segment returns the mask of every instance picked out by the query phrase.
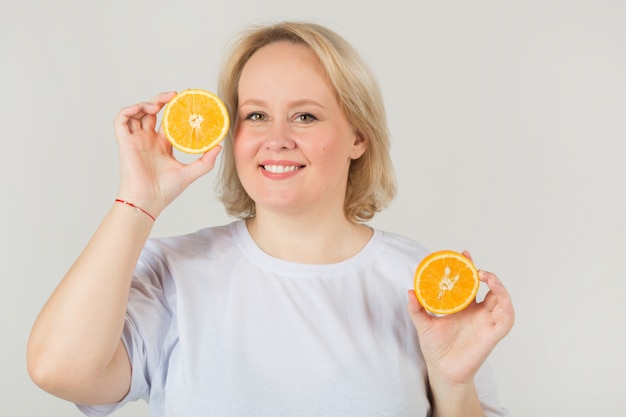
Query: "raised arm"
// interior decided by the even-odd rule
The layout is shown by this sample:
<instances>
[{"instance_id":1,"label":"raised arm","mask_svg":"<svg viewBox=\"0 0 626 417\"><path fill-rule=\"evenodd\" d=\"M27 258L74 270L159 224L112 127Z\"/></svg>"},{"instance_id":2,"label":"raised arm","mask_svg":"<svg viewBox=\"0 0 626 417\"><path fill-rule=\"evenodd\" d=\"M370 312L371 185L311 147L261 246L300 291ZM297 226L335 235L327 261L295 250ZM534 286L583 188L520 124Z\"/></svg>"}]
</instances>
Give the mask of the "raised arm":
<instances>
[{"instance_id":1,"label":"raised arm","mask_svg":"<svg viewBox=\"0 0 626 417\"><path fill-rule=\"evenodd\" d=\"M32 328L27 351L28 372L35 383L50 393L70 401L83 404L99 404L116 402L123 398L129 389L131 377L130 361L121 340L131 279L141 250L152 229L154 218L192 182L212 169L220 148L215 148L190 164L182 164L173 157L172 148L166 138L156 130L156 115L175 93L163 93L146 102L123 108L116 117L114 126L120 152L120 190L117 198L141 208L145 213L127 204L115 202L89 242L43 307Z\"/></svg>"}]
</instances>

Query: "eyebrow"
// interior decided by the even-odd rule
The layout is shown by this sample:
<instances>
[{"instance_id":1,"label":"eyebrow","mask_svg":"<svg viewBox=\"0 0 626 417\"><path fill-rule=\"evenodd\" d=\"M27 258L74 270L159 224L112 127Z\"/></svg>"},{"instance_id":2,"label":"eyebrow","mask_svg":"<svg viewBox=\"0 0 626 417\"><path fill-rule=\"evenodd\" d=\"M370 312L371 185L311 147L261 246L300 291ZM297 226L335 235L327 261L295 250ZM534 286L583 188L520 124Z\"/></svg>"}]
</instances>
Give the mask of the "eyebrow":
<instances>
[{"instance_id":1,"label":"eyebrow","mask_svg":"<svg viewBox=\"0 0 626 417\"><path fill-rule=\"evenodd\" d=\"M295 100L288 102L289 106L308 105L313 105L321 108L325 108L320 103L312 99L308 99L304 98L306 99L301 99ZM249 99L243 101L239 103L239 106L250 105L254 105L261 106L266 105L266 102L262 100L253 98Z\"/></svg>"}]
</instances>

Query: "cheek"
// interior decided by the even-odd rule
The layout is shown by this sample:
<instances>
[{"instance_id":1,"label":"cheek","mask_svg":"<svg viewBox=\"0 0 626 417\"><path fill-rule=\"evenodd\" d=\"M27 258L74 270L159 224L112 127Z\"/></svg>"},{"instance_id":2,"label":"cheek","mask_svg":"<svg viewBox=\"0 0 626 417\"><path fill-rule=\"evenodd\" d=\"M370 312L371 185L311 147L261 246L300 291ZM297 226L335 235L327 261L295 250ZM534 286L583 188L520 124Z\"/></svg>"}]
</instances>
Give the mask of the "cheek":
<instances>
[{"instance_id":1,"label":"cheek","mask_svg":"<svg viewBox=\"0 0 626 417\"><path fill-rule=\"evenodd\" d=\"M239 166L239 162L241 159L241 154L242 152L240 142L235 139L233 139L232 149L233 151L233 157L236 165Z\"/></svg>"},{"instance_id":2,"label":"cheek","mask_svg":"<svg viewBox=\"0 0 626 417\"><path fill-rule=\"evenodd\" d=\"M246 141L240 130L236 130L233 139L233 150L235 161L241 160L249 154L251 150L251 145L250 141Z\"/></svg>"},{"instance_id":3,"label":"cheek","mask_svg":"<svg viewBox=\"0 0 626 417\"><path fill-rule=\"evenodd\" d=\"M344 137L336 137L326 143L320 144L321 145L314 150L318 156L318 159L322 161L325 165L343 168L344 162L349 164L351 148L348 145Z\"/></svg>"},{"instance_id":4,"label":"cheek","mask_svg":"<svg viewBox=\"0 0 626 417\"><path fill-rule=\"evenodd\" d=\"M233 156L236 169L240 177L244 170L244 167L246 167L246 163L249 159L249 152L243 141L234 138L233 143Z\"/></svg>"}]
</instances>

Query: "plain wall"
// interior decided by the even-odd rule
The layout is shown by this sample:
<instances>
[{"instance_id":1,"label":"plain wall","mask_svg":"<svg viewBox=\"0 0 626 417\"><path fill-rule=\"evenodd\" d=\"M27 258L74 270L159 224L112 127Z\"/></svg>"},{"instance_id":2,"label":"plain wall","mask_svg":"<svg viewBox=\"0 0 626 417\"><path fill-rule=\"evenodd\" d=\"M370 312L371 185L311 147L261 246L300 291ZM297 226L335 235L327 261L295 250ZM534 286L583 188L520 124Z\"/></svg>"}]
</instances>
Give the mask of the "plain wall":
<instances>
[{"instance_id":1,"label":"plain wall","mask_svg":"<svg viewBox=\"0 0 626 417\"><path fill-rule=\"evenodd\" d=\"M246 24L288 19L307 19L330 26L353 43L378 75L384 94L392 134L399 189L398 198L371 225L407 235L431 248L470 249L478 266L496 272L510 290L516 307L517 325L491 356L502 402L514 416L626 416L626 330L626 279L626 2L620 0L558 1L421 1L390 0L378 2L323 0L301 3L275 0L243 1L7 1L0 4L0 174L2 201L0 205L2 280L0 295L0 318L3 331L0 379L0 416L80 416L74 406L43 392L31 382L26 372L25 351L30 327L40 309L111 206L118 187L118 158L111 122L120 107L153 97L157 92L195 87L215 90L217 72L227 40ZM213 172L193 185L158 218L152 236L179 234L230 221L213 194ZM145 404L137 403L119 412L118 416L148 416Z\"/></svg>"}]
</instances>

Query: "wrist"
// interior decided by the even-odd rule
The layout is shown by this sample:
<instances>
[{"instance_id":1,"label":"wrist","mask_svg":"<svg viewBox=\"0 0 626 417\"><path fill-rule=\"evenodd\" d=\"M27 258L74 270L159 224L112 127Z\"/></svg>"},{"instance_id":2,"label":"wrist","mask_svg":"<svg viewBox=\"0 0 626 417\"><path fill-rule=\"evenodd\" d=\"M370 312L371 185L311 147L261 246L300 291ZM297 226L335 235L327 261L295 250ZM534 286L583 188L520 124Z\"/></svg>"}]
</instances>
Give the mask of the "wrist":
<instances>
[{"instance_id":1,"label":"wrist","mask_svg":"<svg viewBox=\"0 0 626 417\"><path fill-rule=\"evenodd\" d=\"M160 214L169 203L163 200L159 192L152 190L140 191L135 187L121 187L114 200L122 200L131 203L136 206L147 212L156 219L158 218Z\"/></svg>"},{"instance_id":2,"label":"wrist","mask_svg":"<svg viewBox=\"0 0 626 417\"><path fill-rule=\"evenodd\" d=\"M114 205L118 205L123 206L129 210L134 210L138 214L154 223L160 212L152 211L155 209L148 207L147 209L145 205L135 203L136 200L128 199L119 196L113 200Z\"/></svg>"},{"instance_id":3,"label":"wrist","mask_svg":"<svg viewBox=\"0 0 626 417\"><path fill-rule=\"evenodd\" d=\"M465 416L480 417L484 416L473 381L466 383L451 382L445 379L435 376L429 377L429 383L431 391L433 412L433 417L456 417L461 415Z\"/></svg>"},{"instance_id":4,"label":"wrist","mask_svg":"<svg viewBox=\"0 0 626 417\"><path fill-rule=\"evenodd\" d=\"M121 198L116 198L114 201L115 203L120 204L126 206L130 209L136 210L138 214L140 214L145 217L150 219L153 222L157 221L156 220L156 215L151 214L149 211L136 204L131 201Z\"/></svg>"}]
</instances>

